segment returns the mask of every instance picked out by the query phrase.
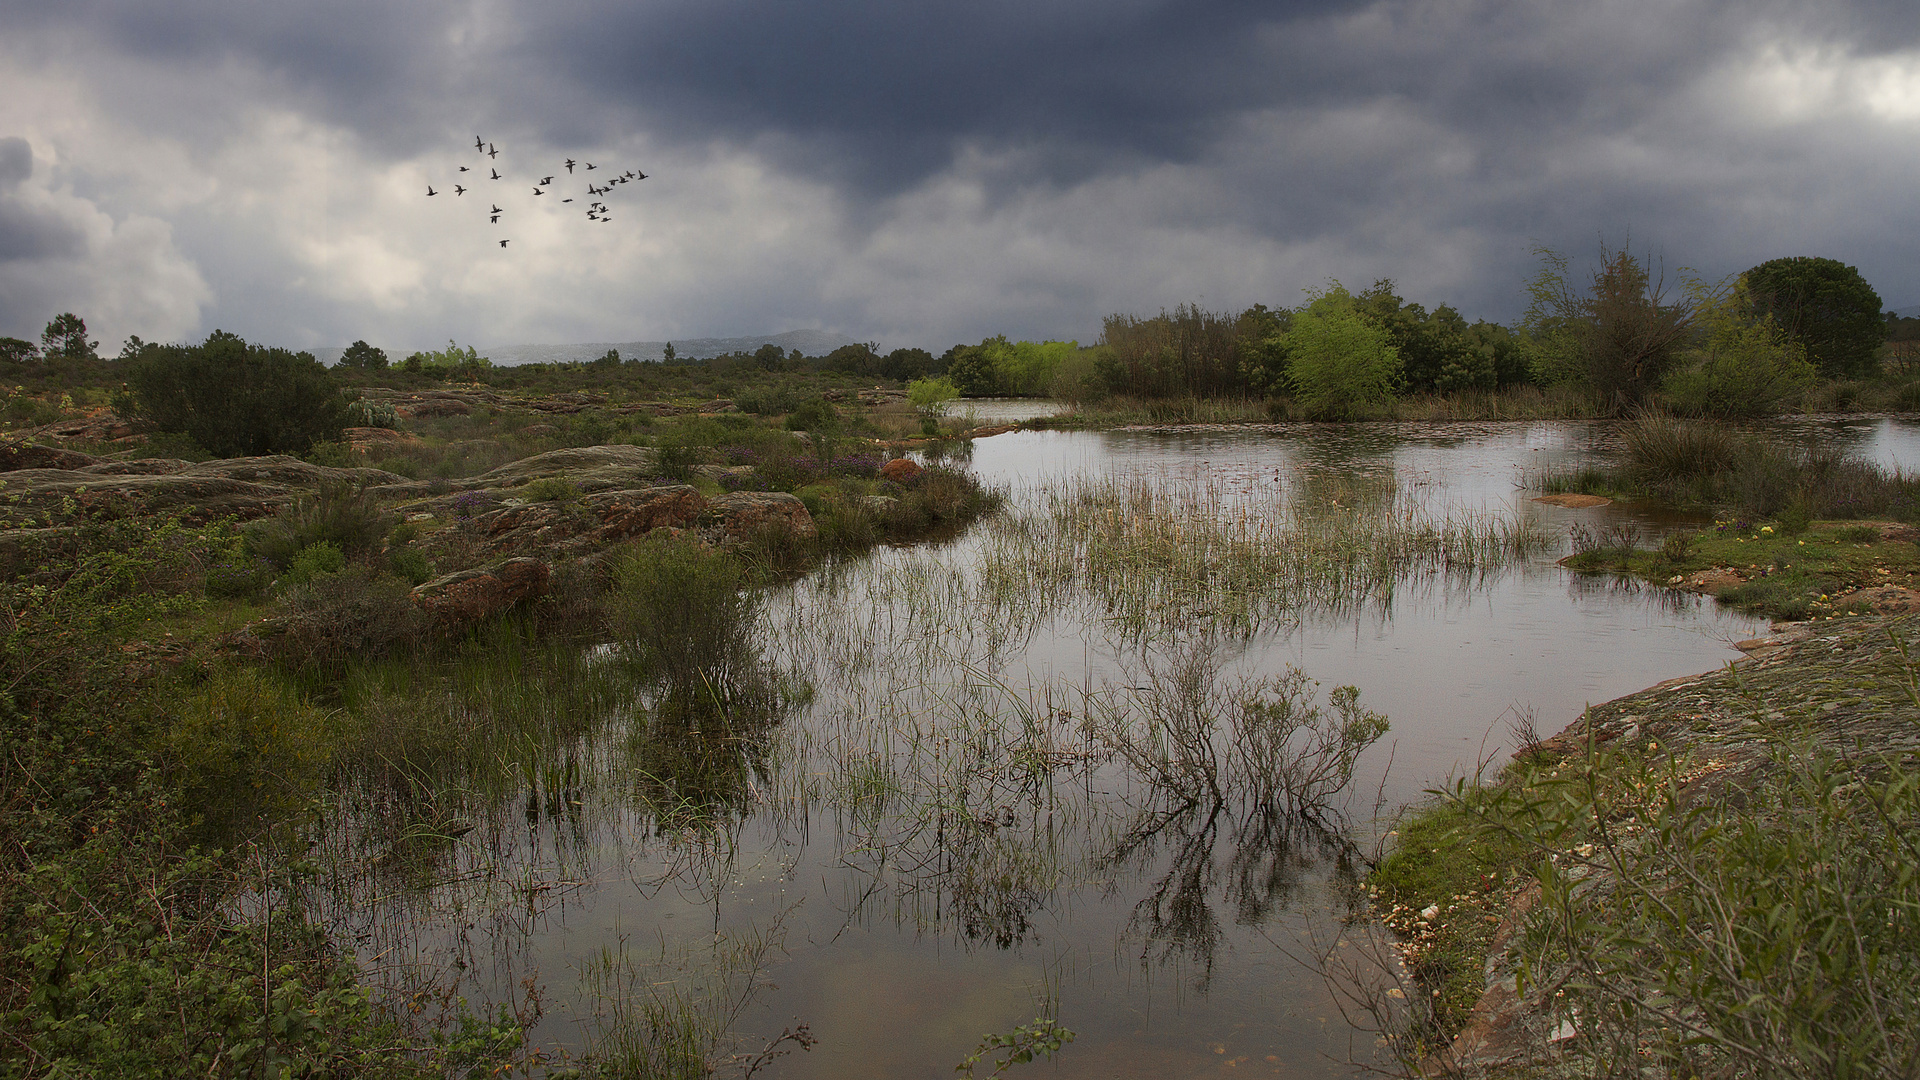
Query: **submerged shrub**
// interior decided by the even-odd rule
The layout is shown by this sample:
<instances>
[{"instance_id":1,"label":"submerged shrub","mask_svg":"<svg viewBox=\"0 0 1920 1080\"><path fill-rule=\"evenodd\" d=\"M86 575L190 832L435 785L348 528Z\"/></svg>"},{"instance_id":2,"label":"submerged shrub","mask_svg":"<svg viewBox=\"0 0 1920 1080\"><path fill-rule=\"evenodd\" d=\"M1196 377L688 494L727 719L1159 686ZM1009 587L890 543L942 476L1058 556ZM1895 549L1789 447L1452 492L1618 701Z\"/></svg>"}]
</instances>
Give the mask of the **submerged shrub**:
<instances>
[{"instance_id":1,"label":"submerged shrub","mask_svg":"<svg viewBox=\"0 0 1920 1080\"><path fill-rule=\"evenodd\" d=\"M757 695L765 686L759 653L752 637L761 602L738 559L689 540L649 537L622 548L612 559L610 609L616 636L626 657L659 681L667 697L684 701L701 700L722 705Z\"/></svg>"}]
</instances>

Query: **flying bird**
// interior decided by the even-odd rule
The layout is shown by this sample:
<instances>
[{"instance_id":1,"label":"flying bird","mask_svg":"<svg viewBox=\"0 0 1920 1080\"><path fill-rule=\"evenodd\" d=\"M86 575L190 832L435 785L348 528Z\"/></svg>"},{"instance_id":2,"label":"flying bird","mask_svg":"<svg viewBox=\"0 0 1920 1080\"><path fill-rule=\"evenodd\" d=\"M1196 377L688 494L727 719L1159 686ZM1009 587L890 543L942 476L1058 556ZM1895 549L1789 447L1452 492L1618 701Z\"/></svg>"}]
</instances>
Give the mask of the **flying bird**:
<instances>
[{"instance_id":1,"label":"flying bird","mask_svg":"<svg viewBox=\"0 0 1920 1080\"><path fill-rule=\"evenodd\" d=\"M567 198L562 200L563 203L570 203L575 200L571 198Z\"/></svg>"},{"instance_id":2,"label":"flying bird","mask_svg":"<svg viewBox=\"0 0 1920 1080\"><path fill-rule=\"evenodd\" d=\"M490 219L491 223L497 224L499 220L500 216L499 214L490 215Z\"/></svg>"},{"instance_id":3,"label":"flying bird","mask_svg":"<svg viewBox=\"0 0 1920 1080\"><path fill-rule=\"evenodd\" d=\"M539 181L540 185L544 186L553 184L554 176L548 176Z\"/></svg>"},{"instance_id":4,"label":"flying bird","mask_svg":"<svg viewBox=\"0 0 1920 1080\"><path fill-rule=\"evenodd\" d=\"M497 157L497 150L490 141L487 145L487 155L491 158Z\"/></svg>"},{"instance_id":5,"label":"flying bird","mask_svg":"<svg viewBox=\"0 0 1920 1080\"><path fill-rule=\"evenodd\" d=\"M475 143L476 151L480 151L484 149L486 145L482 139L477 134L476 136Z\"/></svg>"},{"instance_id":6,"label":"flying bird","mask_svg":"<svg viewBox=\"0 0 1920 1080\"><path fill-rule=\"evenodd\" d=\"M466 189L460 185L456 184L455 190L456 196L463 195Z\"/></svg>"},{"instance_id":7,"label":"flying bird","mask_svg":"<svg viewBox=\"0 0 1920 1080\"><path fill-rule=\"evenodd\" d=\"M586 169L593 170L598 167L590 163L586 163Z\"/></svg>"},{"instance_id":8,"label":"flying bird","mask_svg":"<svg viewBox=\"0 0 1920 1080\"><path fill-rule=\"evenodd\" d=\"M499 245L503 248L505 248L509 242L506 238L499 241Z\"/></svg>"},{"instance_id":9,"label":"flying bird","mask_svg":"<svg viewBox=\"0 0 1920 1080\"><path fill-rule=\"evenodd\" d=\"M491 174L491 179L496 180L503 178L498 173L496 168L492 170L490 170Z\"/></svg>"},{"instance_id":10,"label":"flying bird","mask_svg":"<svg viewBox=\"0 0 1920 1080\"><path fill-rule=\"evenodd\" d=\"M431 186L429 183L427 193L428 196L433 196L437 194L437 193Z\"/></svg>"},{"instance_id":11,"label":"flying bird","mask_svg":"<svg viewBox=\"0 0 1920 1080\"><path fill-rule=\"evenodd\" d=\"M637 173L636 179L643 180L649 177L643 172Z\"/></svg>"},{"instance_id":12,"label":"flying bird","mask_svg":"<svg viewBox=\"0 0 1920 1080\"><path fill-rule=\"evenodd\" d=\"M503 210L497 204L492 206L490 213L497 214L503 213Z\"/></svg>"},{"instance_id":13,"label":"flying bird","mask_svg":"<svg viewBox=\"0 0 1920 1080\"><path fill-rule=\"evenodd\" d=\"M535 187L533 190L534 195L538 196L544 194L544 191L540 187Z\"/></svg>"},{"instance_id":14,"label":"flying bird","mask_svg":"<svg viewBox=\"0 0 1920 1080\"><path fill-rule=\"evenodd\" d=\"M463 172L469 171L469 167L465 166L458 167L458 171Z\"/></svg>"},{"instance_id":15,"label":"flying bird","mask_svg":"<svg viewBox=\"0 0 1920 1080\"><path fill-rule=\"evenodd\" d=\"M564 163L570 175L573 171L576 163L575 159L567 159Z\"/></svg>"}]
</instances>

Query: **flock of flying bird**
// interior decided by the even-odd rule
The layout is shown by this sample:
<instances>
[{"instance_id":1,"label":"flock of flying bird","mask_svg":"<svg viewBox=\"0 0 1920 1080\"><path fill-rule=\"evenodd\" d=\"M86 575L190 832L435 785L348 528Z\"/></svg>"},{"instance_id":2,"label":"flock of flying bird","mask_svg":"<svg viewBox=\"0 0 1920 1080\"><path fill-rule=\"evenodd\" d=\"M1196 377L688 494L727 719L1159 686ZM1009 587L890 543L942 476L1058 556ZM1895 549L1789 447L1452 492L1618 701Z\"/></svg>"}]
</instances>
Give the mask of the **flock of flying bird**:
<instances>
[{"instance_id":1,"label":"flock of flying bird","mask_svg":"<svg viewBox=\"0 0 1920 1080\"><path fill-rule=\"evenodd\" d=\"M609 207L597 198L609 194L616 186L648 178L648 174L637 170L629 170L617 175L612 175L596 184L592 178L588 179L586 194L595 197L587 206L584 214L589 220L604 223L612 220ZM493 144L476 135L474 149L489 160L482 166L488 169L488 181L506 180L494 164L500 153ZM574 175L577 166L584 165L583 173L597 171L600 167L592 163L568 158L562 163L568 175ZM557 175L546 175L533 185L533 196L544 196L557 180ZM491 223L497 225L506 211L496 202L492 202L488 215ZM452 189L456 197L464 196L471 189L456 181ZM440 194L429 181L425 195L432 197ZM561 204L575 203L574 196L559 199ZM500 248L506 248L511 238L497 240ZM461 174L472 171L469 166L462 165L457 169Z\"/></svg>"}]
</instances>

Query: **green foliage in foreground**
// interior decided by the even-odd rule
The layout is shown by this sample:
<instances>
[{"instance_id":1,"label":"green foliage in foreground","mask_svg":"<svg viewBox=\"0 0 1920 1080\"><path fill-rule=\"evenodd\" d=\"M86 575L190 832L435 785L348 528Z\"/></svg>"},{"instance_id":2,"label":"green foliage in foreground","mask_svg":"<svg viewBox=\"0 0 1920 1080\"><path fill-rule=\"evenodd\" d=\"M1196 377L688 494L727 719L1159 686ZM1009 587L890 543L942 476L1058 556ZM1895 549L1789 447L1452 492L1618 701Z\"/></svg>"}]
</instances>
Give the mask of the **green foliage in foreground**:
<instances>
[{"instance_id":1,"label":"green foliage in foreground","mask_svg":"<svg viewBox=\"0 0 1920 1080\"><path fill-rule=\"evenodd\" d=\"M1548 1028L1563 1021L1581 1036L1563 1050L1582 1062L1582 1075L1636 1077L1653 1062L1667 1075L1780 1077L1911 1076L1920 1058L1920 852L1911 831L1920 814L1920 776L1908 761L1867 753L1843 755L1785 737L1731 815L1727 797L1703 795L1697 782L1716 765L1592 747L1567 762L1523 760L1495 786L1460 783L1401 827L1399 847L1369 879L1389 923L1423 902L1443 911L1436 926L1422 919L1408 943L1413 977L1433 994L1431 1010L1416 1010L1415 1044L1430 1052L1457 1031L1484 985L1481 962L1491 929L1475 909L1449 919L1451 903L1505 879L1532 877L1541 889L1516 948L1521 993L1549 995Z\"/></svg>"},{"instance_id":2,"label":"green foliage in foreground","mask_svg":"<svg viewBox=\"0 0 1920 1080\"><path fill-rule=\"evenodd\" d=\"M284 899L301 867L246 841L225 852L195 846L196 835L246 828L305 797L317 776L309 707L263 673L211 673L190 657L164 686L141 674L138 660L155 625L201 609L207 569L237 547L230 531L140 518L83 526L68 557L32 581L0 584L9 619L0 653L0 905L0 1078L213 1076L464 1075L508 1062L523 1044L524 1023L510 1014L488 1020L452 1007L445 1027L430 1031L385 1008L356 979L355 969Z\"/></svg>"}]
</instances>

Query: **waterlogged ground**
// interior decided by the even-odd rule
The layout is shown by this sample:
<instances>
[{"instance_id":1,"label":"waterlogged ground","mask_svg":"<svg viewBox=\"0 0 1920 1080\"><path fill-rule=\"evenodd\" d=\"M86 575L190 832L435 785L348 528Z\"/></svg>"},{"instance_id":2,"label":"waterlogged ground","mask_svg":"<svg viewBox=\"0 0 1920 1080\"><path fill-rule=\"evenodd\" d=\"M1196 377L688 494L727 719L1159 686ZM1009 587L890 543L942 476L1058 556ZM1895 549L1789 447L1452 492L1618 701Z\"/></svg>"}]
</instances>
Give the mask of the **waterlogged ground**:
<instances>
[{"instance_id":1,"label":"waterlogged ground","mask_svg":"<svg viewBox=\"0 0 1920 1080\"><path fill-rule=\"evenodd\" d=\"M543 989L542 1041L629 1055L680 1037L697 1053L752 1052L802 1022L819 1043L756 1074L783 1077L947 1077L983 1037L1049 1014L1078 1034L1052 1064L1017 1067L1071 1076L1360 1076L1376 1052L1373 1031L1353 1025L1311 957L1324 951L1349 968L1336 932L1346 870L1373 845L1375 804L1391 807L1507 751L1516 714L1556 732L1584 706L1732 659L1730 644L1764 628L1702 600L1567 573L1557 566L1569 524L1634 524L1650 535L1677 522L1627 506L1575 511L1530 502L1525 476L1604 446L1604 429L1551 423L1009 434L976 442L971 467L1012 494L1009 512L945 546L897 550L821 573L773 596L760 633L764 668L784 703L765 720L716 731L711 721L663 716L619 677L612 653L448 683L396 712L497 713L540 733L462 762L421 823L381 817L396 797L369 779L320 848L336 869L315 901L392 982L415 970L460 971L472 1000L511 998L527 978ZM1289 728L1347 683L1361 691L1344 724L1384 714L1392 728L1351 764L1353 782L1286 773L1294 752L1326 727ZM1818 432L1898 462L1910 430L1884 421ZM1204 740L1183 739L1199 721L1219 723Z\"/></svg>"}]
</instances>

